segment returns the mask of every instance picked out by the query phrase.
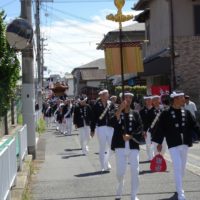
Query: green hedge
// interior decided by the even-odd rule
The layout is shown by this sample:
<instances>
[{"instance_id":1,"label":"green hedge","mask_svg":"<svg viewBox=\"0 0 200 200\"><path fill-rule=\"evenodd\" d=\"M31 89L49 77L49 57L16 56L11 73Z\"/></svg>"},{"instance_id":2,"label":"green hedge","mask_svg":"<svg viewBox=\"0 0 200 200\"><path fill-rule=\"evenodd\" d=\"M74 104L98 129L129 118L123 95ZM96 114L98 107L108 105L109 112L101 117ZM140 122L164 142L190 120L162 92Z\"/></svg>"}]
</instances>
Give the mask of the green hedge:
<instances>
[{"instance_id":1,"label":"green hedge","mask_svg":"<svg viewBox=\"0 0 200 200\"><path fill-rule=\"evenodd\" d=\"M142 96L146 95L147 89L147 87L145 86L139 86L135 85L137 86L124 86L124 90L127 91L128 91L134 94L134 96ZM116 88L115 86L115 91L116 95L120 95L118 94L122 92L122 88L121 86L117 86Z\"/></svg>"}]
</instances>

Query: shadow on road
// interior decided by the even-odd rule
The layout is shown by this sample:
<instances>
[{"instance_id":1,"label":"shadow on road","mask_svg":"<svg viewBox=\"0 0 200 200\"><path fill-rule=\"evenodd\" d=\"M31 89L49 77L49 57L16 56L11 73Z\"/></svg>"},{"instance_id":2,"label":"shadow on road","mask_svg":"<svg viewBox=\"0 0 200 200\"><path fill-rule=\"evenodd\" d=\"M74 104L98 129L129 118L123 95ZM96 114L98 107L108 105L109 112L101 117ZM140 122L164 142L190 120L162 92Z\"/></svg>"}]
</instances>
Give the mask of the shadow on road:
<instances>
[{"instance_id":1,"label":"shadow on road","mask_svg":"<svg viewBox=\"0 0 200 200\"><path fill-rule=\"evenodd\" d=\"M173 196L169 198L159 199L160 200L178 200L177 193L175 192Z\"/></svg>"},{"instance_id":2,"label":"shadow on road","mask_svg":"<svg viewBox=\"0 0 200 200\"><path fill-rule=\"evenodd\" d=\"M84 174L73 175L76 177L80 177L78 178L82 177L95 176L105 174L111 173L108 171L103 171L105 172L100 171L96 171L97 172L82 173Z\"/></svg>"},{"instance_id":3,"label":"shadow on road","mask_svg":"<svg viewBox=\"0 0 200 200\"><path fill-rule=\"evenodd\" d=\"M150 161L140 161L139 164L148 164L146 163L150 164Z\"/></svg>"},{"instance_id":4,"label":"shadow on road","mask_svg":"<svg viewBox=\"0 0 200 200\"><path fill-rule=\"evenodd\" d=\"M74 149L67 149L63 150L68 152L69 151L79 151L83 149L79 148L76 148Z\"/></svg>"},{"instance_id":5,"label":"shadow on road","mask_svg":"<svg viewBox=\"0 0 200 200\"><path fill-rule=\"evenodd\" d=\"M78 154L74 155L62 156L62 159L67 159L71 158L76 157L84 156L84 154Z\"/></svg>"}]
</instances>

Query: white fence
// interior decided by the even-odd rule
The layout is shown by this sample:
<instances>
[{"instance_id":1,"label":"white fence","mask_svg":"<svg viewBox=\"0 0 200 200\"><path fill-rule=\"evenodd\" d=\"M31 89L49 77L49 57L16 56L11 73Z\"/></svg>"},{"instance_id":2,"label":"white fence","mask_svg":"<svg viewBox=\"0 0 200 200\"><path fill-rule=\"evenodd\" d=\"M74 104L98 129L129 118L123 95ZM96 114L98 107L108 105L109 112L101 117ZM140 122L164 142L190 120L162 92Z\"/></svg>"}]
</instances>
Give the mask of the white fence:
<instances>
[{"instance_id":1,"label":"white fence","mask_svg":"<svg viewBox=\"0 0 200 200\"><path fill-rule=\"evenodd\" d=\"M17 174L17 140L18 138L19 148L19 159L21 164L27 152L27 129L26 125L14 136L7 137L7 138L0 148L0 200L4 200L9 199L9 192L12 186L14 185Z\"/></svg>"},{"instance_id":2,"label":"white fence","mask_svg":"<svg viewBox=\"0 0 200 200\"><path fill-rule=\"evenodd\" d=\"M22 170L22 161L23 161L25 156L27 153L27 125L24 125L20 131L19 130L18 136L19 140L18 138L19 144L19 169Z\"/></svg>"}]
</instances>

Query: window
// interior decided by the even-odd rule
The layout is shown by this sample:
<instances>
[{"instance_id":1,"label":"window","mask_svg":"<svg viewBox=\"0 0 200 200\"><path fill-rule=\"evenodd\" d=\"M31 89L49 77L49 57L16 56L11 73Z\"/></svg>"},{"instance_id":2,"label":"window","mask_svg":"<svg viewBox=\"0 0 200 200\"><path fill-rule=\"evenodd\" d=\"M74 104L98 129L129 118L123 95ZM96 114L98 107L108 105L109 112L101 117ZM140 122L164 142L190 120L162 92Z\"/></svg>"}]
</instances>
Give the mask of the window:
<instances>
[{"instance_id":1,"label":"window","mask_svg":"<svg viewBox=\"0 0 200 200\"><path fill-rule=\"evenodd\" d=\"M194 5L194 31L195 35L200 35L200 5Z\"/></svg>"}]
</instances>

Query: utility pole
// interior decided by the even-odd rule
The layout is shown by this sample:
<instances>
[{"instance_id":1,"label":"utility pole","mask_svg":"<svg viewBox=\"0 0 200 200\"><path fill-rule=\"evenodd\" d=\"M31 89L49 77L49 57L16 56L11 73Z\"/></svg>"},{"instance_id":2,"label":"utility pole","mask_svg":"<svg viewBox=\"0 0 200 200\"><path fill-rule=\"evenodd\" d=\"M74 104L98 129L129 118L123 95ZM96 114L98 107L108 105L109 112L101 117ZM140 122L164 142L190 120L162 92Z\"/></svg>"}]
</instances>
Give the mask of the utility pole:
<instances>
[{"instance_id":1,"label":"utility pole","mask_svg":"<svg viewBox=\"0 0 200 200\"><path fill-rule=\"evenodd\" d=\"M43 71L41 63L42 62L41 53L41 41L40 24L40 8L41 0L37 0L35 1L36 11L35 15L36 27L36 36L37 52L36 57L38 70L38 74L37 97L38 102L40 109L42 106L42 69Z\"/></svg>"},{"instance_id":2,"label":"utility pole","mask_svg":"<svg viewBox=\"0 0 200 200\"><path fill-rule=\"evenodd\" d=\"M172 91L175 90L177 85L176 86L176 81L175 64L175 55L174 38L174 13L173 0L169 0L169 5L170 21L170 51L171 67L171 89Z\"/></svg>"},{"instance_id":3,"label":"utility pole","mask_svg":"<svg viewBox=\"0 0 200 200\"><path fill-rule=\"evenodd\" d=\"M36 11L35 15L36 25L36 34L37 54L36 61L37 59L38 73L38 91L37 91L39 107L41 108L42 106L42 97L43 79L43 64L44 62L42 44L43 46L44 39L41 39L40 22L40 6L42 2L47 2L45 3L52 2L54 1L52 0L35 0Z\"/></svg>"},{"instance_id":4,"label":"utility pole","mask_svg":"<svg viewBox=\"0 0 200 200\"><path fill-rule=\"evenodd\" d=\"M36 130L35 121L35 97L34 76L33 55L33 42L30 42L29 46L23 50L22 51L22 105L23 123L27 125L27 132L28 152L30 154L32 154L34 160L36 157L36 135L35 128ZM21 0L21 18L22 18L26 19L32 26L32 0Z\"/></svg>"},{"instance_id":5,"label":"utility pole","mask_svg":"<svg viewBox=\"0 0 200 200\"><path fill-rule=\"evenodd\" d=\"M41 67L42 71L41 76L42 82L41 80L42 85L42 89L44 86L44 46L47 46L45 45L44 44L45 39L43 38L41 38Z\"/></svg>"}]
</instances>

